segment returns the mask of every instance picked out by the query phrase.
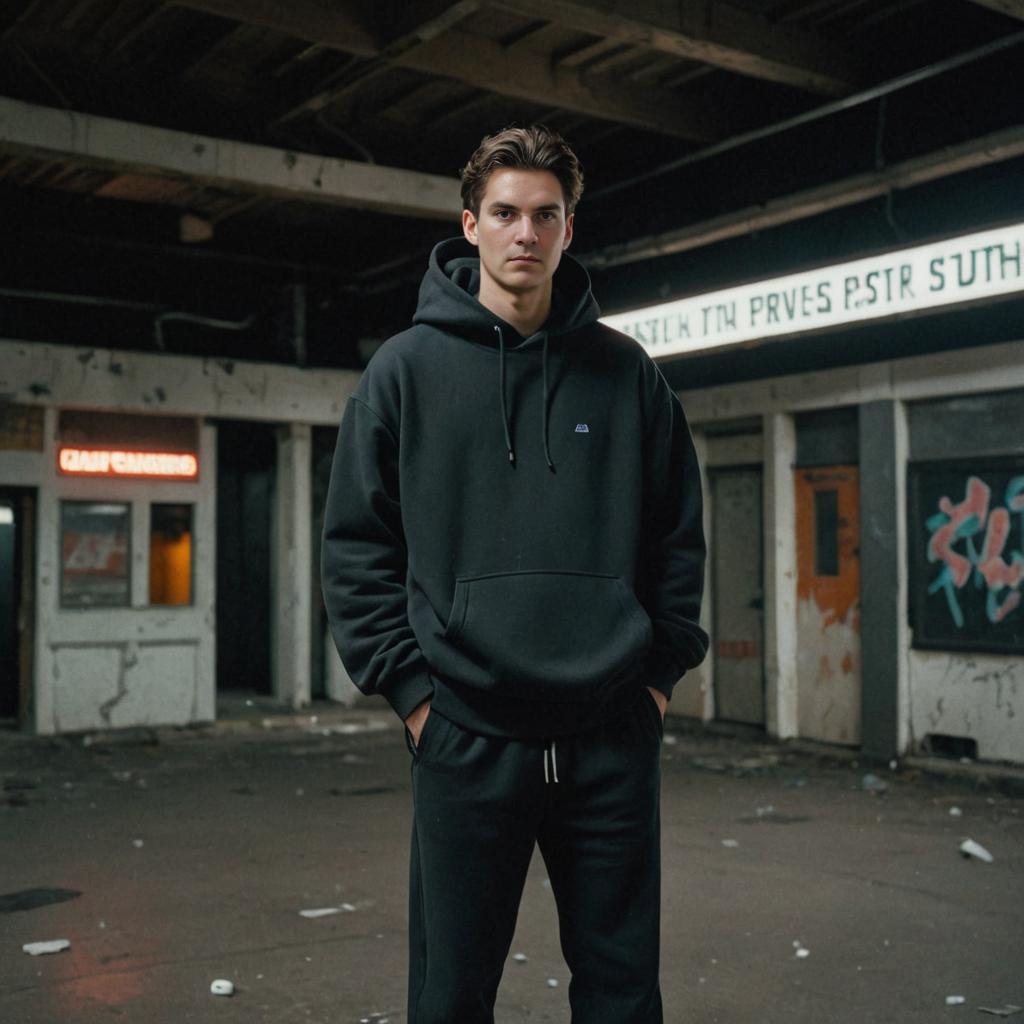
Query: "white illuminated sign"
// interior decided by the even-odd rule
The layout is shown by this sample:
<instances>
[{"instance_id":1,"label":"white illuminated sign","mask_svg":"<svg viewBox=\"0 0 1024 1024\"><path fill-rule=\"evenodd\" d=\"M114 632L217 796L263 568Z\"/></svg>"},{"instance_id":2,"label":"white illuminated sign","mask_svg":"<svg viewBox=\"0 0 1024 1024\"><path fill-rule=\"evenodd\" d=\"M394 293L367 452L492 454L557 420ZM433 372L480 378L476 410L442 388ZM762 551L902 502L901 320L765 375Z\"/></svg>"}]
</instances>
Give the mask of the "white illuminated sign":
<instances>
[{"instance_id":1,"label":"white illuminated sign","mask_svg":"<svg viewBox=\"0 0 1024 1024\"><path fill-rule=\"evenodd\" d=\"M198 476L198 460L194 454L104 449L86 449L70 447L60 447L58 454L58 465L61 472L68 475L85 476L153 478L187 480L195 480Z\"/></svg>"},{"instance_id":2,"label":"white illuminated sign","mask_svg":"<svg viewBox=\"0 0 1024 1024\"><path fill-rule=\"evenodd\" d=\"M652 356L664 356L722 347L746 341L794 334L1024 291L1024 223L858 260L739 286L602 318L604 323L637 339Z\"/></svg>"}]
</instances>

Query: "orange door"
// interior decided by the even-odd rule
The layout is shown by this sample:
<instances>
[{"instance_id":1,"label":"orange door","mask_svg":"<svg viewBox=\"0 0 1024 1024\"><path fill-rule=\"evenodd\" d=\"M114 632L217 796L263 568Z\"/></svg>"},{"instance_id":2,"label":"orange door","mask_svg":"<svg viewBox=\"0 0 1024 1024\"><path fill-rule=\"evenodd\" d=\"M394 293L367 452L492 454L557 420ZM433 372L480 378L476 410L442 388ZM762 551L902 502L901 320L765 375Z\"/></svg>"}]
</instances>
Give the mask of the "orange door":
<instances>
[{"instance_id":1,"label":"orange door","mask_svg":"<svg viewBox=\"0 0 1024 1024\"><path fill-rule=\"evenodd\" d=\"M859 467L844 465L795 470L798 598L798 730L801 737L842 744L859 745L861 733L861 699L859 593Z\"/></svg>"}]
</instances>

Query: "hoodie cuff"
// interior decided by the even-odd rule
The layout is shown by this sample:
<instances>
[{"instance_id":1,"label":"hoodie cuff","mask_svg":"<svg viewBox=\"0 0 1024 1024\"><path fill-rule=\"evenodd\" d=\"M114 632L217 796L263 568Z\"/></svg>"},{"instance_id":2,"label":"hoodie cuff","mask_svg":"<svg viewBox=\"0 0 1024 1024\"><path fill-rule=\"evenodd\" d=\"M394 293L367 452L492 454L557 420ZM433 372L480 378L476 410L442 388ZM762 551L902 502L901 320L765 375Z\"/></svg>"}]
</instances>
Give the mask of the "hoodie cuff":
<instances>
[{"instance_id":1,"label":"hoodie cuff","mask_svg":"<svg viewBox=\"0 0 1024 1024\"><path fill-rule=\"evenodd\" d=\"M685 673L685 669L681 670L677 661L667 649L655 647L649 652L641 670L640 674L643 685L651 687L662 693L670 700L675 686Z\"/></svg>"},{"instance_id":2,"label":"hoodie cuff","mask_svg":"<svg viewBox=\"0 0 1024 1024\"><path fill-rule=\"evenodd\" d=\"M406 676L400 677L378 687L379 692L383 695L403 722L422 701L431 699L435 689L428 672L424 670L419 670Z\"/></svg>"}]
</instances>

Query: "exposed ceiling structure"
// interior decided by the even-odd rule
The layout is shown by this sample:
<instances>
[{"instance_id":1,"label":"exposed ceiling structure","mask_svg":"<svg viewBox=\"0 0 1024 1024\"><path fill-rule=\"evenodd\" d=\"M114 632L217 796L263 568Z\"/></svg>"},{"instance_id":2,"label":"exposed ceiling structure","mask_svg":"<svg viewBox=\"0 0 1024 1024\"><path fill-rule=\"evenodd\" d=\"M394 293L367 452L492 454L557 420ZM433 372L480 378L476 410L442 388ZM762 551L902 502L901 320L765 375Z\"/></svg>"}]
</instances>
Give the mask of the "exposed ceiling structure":
<instances>
[{"instance_id":1,"label":"exposed ceiling structure","mask_svg":"<svg viewBox=\"0 0 1024 1024\"><path fill-rule=\"evenodd\" d=\"M734 240L877 200L880 223L900 235L893 195L989 167L1023 179L1024 0L422 0L172 0L0 0L0 208L6 244L0 263L0 336L357 367L373 341L407 323L426 256L434 242L458 232L458 170L483 135L510 123L544 122L564 133L582 158L587 180L574 245L614 303L693 290L704 281L755 271L753 249L721 249ZM698 252L707 257L696 275L671 258ZM810 249L790 261L822 258Z\"/></svg>"}]
</instances>

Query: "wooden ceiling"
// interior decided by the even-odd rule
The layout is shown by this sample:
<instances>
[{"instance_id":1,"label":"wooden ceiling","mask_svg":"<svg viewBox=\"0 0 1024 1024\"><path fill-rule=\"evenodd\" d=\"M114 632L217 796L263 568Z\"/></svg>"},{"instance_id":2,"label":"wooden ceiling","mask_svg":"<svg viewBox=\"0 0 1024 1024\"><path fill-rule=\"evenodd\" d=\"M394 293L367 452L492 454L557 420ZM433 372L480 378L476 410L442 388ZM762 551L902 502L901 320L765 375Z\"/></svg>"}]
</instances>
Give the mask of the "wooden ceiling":
<instances>
[{"instance_id":1,"label":"wooden ceiling","mask_svg":"<svg viewBox=\"0 0 1024 1024\"><path fill-rule=\"evenodd\" d=\"M458 170L483 135L510 123L546 122L567 136L582 157L587 180L575 245L595 270L648 261L767 229L982 165L1019 159L1024 147L1020 102L1024 0L422 0L172 0L0 0L0 209L9 243L0 266L0 335L75 341L75 331L119 344L151 344L130 304L256 323L236 336L199 330L166 342L169 347L290 359L296 295L309 304L312 361L356 366L359 340L389 332L407 318L426 254L436 240L458 232ZM85 306L56 295L111 300Z\"/></svg>"}]
</instances>

